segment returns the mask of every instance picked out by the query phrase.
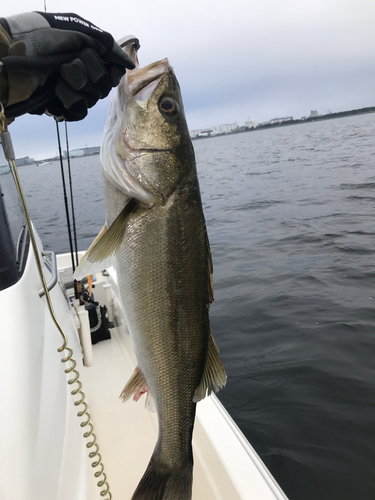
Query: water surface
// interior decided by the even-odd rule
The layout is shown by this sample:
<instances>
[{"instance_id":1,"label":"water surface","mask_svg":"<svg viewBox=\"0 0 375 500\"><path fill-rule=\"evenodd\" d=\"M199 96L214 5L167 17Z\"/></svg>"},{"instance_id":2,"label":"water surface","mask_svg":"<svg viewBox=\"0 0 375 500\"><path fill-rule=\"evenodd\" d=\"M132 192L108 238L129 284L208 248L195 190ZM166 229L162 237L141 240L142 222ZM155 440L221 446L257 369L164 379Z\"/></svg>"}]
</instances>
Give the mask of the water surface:
<instances>
[{"instance_id":1,"label":"water surface","mask_svg":"<svg viewBox=\"0 0 375 500\"><path fill-rule=\"evenodd\" d=\"M375 500L375 352L374 305L375 254L374 249L375 223L375 114L371 114L194 141L204 207L214 264L215 301L211 309L211 323L228 375L228 386L218 395L291 500ZM60 252L69 250L66 228L59 163L35 167L20 167L20 171L33 220L47 248ZM99 156L72 159L73 179L79 248L86 249L104 223Z\"/></svg>"}]
</instances>

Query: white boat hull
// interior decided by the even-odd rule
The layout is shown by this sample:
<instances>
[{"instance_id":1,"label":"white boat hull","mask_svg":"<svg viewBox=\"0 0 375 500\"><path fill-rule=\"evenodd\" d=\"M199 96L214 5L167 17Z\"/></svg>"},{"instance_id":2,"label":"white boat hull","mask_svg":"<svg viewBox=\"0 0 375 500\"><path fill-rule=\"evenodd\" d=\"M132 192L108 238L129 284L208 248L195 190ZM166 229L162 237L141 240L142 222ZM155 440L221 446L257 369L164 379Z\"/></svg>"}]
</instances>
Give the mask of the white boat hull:
<instances>
[{"instance_id":1,"label":"white boat hull","mask_svg":"<svg viewBox=\"0 0 375 500\"><path fill-rule=\"evenodd\" d=\"M1 357L0 370L1 387L0 400L0 499L29 500L44 499L63 500L99 498L87 455L87 451L70 392L72 388L66 383L70 377L64 371L65 366L61 363L62 355L56 351L62 344L62 339L49 314L45 297L38 296L41 284L32 250L30 246L26 267L20 281L0 293L0 307L1 323L0 346ZM79 342L70 306L59 282L50 292L56 314L76 355L78 370L82 370ZM50 273L44 264L46 280L50 279ZM41 253L42 246L38 237L38 245Z\"/></svg>"},{"instance_id":2,"label":"white boat hull","mask_svg":"<svg viewBox=\"0 0 375 500\"><path fill-rule=\"evenodd\" d=\"M0 498L18 500L95 500L102 498L92 468L83 434L87 429L79 425L85 418L76 417L81 407L73 406L78 397L70 395L76 384L67 385L73 374L63 372L70 364L61 363L63 354L56 352L62 344L62 338L52 320L44 297L39 295L41 285L31 248L23 277L14 285L0 292L0 301L2 322L0 340L2 359L0 364L1 390L0 461ZM115 328L111 329L112 339L94 345L92 351L92 367L86 368L82 363L81 349L72 307L60 279L50 292L55 312L67 336L82 379L113 499L130 499L150 459L157 437L157 416L144 408L142 401L122 403L118 397L137 364L118 298L116 272L111 268L107 276L97 275L94 292L96 300L103 304L108 300L108 292L103 288L103 284L111 284L114 309ZM194 464L193 500L285 500L286 497L254 450L216 397L212 396L198 403L193 442ZM62 271L70 266L70 255L57 256L58 268ZM51 276L47 258L43 264L46 282ZM39 251L43 250L38 238Z\"/></svg>"}]
</instances>

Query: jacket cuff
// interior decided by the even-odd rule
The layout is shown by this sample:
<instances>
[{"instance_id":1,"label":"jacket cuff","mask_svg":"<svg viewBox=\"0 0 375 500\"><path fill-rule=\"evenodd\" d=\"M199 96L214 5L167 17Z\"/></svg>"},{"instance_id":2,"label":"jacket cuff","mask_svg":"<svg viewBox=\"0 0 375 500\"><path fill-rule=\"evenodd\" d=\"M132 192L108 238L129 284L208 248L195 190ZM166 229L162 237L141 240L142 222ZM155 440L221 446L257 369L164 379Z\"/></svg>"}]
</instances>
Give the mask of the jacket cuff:
<instances>
[{"instance_id":1,"label":"jacket cuff","mask_svg":"<svg viewBox=\"0 0 375 500\"><path fill-rule=\"evenodd\" d=\"M32 93L32 86L31 75L26 73L14 72L5 73L1 72L0 75L0 99L4 106L5 107L16 103L28 99ZM26 57L26 45L23 41L14 42L0 22L0 58L9 55Z\"/></svg>"}]
</instances>

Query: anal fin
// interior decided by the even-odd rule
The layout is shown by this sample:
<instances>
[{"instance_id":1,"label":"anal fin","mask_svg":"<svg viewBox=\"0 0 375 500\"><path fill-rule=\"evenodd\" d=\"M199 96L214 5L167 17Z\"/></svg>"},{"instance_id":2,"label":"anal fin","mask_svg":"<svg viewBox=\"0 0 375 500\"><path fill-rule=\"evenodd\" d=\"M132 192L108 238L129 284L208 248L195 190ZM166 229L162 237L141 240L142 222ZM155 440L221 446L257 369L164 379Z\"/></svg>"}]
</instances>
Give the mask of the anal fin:
<instances>
[{"instance_id":1,"label":"anal fin","mask_svg":"<svg viewBox=\"0 0 375 500\"><path fill-rule=\"evenodd\" d=\"M227 380L227 376L219 354L219 350L213 338L212 333L210 333L208 343L206 363L204 369L201 381L195 392L193 399L193 402L197 402L204 398L206 395L210 395L212 391L217 392L223 387L225 386Z\"/></svg>"}]
</instances>

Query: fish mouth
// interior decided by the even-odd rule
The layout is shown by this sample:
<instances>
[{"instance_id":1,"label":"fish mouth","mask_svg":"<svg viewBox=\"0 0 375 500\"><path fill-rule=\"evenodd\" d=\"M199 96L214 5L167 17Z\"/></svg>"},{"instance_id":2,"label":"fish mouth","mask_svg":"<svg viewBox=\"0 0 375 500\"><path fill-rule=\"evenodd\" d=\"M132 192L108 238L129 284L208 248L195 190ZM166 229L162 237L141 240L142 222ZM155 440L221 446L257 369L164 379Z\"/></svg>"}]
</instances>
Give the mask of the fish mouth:
<instances>
[{"instance_id":1,"label":"fish mouth","mask_svg":"<svg viewBox=\"0 0 375 500\"><path fill-rule=\"evenodd\" d=\"M128 35L123 37L119 40L117 40L118 45L122 48L125 53L131 58L134 63L136 67L139 67L139 62L138 58L137 53L140 47L139 39L133 35Z\"/></svg>"},{"instance_id":2,"label":"fish mouth","mask_svg":"<svg viewBox=\"0 0 375 500\"><path fill-rule=\"evenodd\" d=\"M152 93L163 76L169 72L172 68L167 58L150 64L142 68L138 67L132 70L127 71L125 80L127 87L127 94L136 99L137 100L148 100Z\"/></svg>"}]
</instances>

